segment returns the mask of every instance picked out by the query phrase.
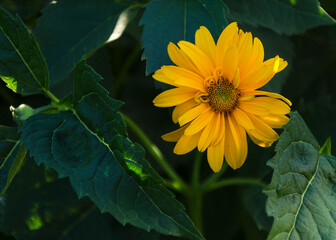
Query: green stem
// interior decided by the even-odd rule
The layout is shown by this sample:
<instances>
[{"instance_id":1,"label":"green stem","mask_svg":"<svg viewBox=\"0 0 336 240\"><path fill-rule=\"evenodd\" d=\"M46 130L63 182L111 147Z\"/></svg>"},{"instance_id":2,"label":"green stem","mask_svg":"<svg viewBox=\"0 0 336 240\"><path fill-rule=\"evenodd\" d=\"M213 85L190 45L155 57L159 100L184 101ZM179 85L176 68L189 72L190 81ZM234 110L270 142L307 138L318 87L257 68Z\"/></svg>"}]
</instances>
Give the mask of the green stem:
<instances>
[{"instance_id":1,"label":"green stem","mask_svg":"<svg viewBox=\"0 0 336 240\"><path fill-rule=\"evenodd\" d=\"M206 188L209 185L215 182L224 174L228 167L228 164L225 162L224 161L222 168L218 173L214 173L207 179L203 182L202 187L202 188Z\"/></svg>"},{"instance_id":2,"label":"green stem","mask_svg":"<svg viewBox=\"0 0 336 240\"><path fill-rule=\"evenodd\" d=\"M252 185L264 187L266 184L260 180L259 179L247 178L227 178L229 179L224 179L220 181L216 182L213 183L206 186L202 189L204 193L207 192L215 190L223 187L235 185Z\"/></svg>"},{"instance_id":3,"label":"green stem","mask_svg":"<svg viewBox=\"0 0 336 240\"><path fill-rule=\"evenodd\" d=\"M43 90L45 93L53 102L58 103L59 101L59 99L55 96L48 90L43 88Z\"/></svg>"},{"instance_id":4,"label":"green stem","mask_svg":"<svg viewBox=\"0 0 336 240\"><path fill-rule=\"evenodd\" d=\"M188 197L188 208L190 217L195 225L202 234L203 227L202 226L202 211L203 199L203 195L200 188L191 188L190 191L190 193Z\"/></svg>"},{"instance_id":5,"label":"green stem","mask_svg":"<svg viewBox=\"0 0 336 240\"><path fill-rule=\"evenodd\" d=\"M199 230L201 233L202 231L202 212L203 194L201 190L199 182L200 178L200 171L202 158L202 154L201 152L197 152L195 157L194 162L191 181L191 185L187 191L188 195L188 205L190 216L195 225Z\"/></svg>"},{"instance_id":6,"label":"green stem","mask_svg":"<svg viewBox=\"0 0 336 240\"><path fill-rule=\"evenodd\" d=\"M55 109L55 107L51 105L47 105L34 109L34 114L35 114L47 111L53 109Z\"/></svg>"},{"instance_id":7,"label":"green stem","mask_svg":"<svg viewBox=\"0 0 336 240\"><path fill-rule=\"evenodd\" d=\"M199 186L199 178L201 163L202 158L202 154L201 152L197 152L195 157L193 169L191 183L193 187L195 187Z\"/></svg>"},{"instance_id":8,"label":"green stem","mask_svg":"<svg viewBox=\"0 0 336 240\"><path fill-rule=\"evenodd\" d=\"M187 188L187 186L185 183L170 166L165 159L163 155L157 146L153 143L150 140L137 124L124 114L122 114L123 117L128 127L135 133L142 143L143 145L147 150L166 173L174 182L173 185L178 187L176 188Z\"/></svg>"}]
</instances>

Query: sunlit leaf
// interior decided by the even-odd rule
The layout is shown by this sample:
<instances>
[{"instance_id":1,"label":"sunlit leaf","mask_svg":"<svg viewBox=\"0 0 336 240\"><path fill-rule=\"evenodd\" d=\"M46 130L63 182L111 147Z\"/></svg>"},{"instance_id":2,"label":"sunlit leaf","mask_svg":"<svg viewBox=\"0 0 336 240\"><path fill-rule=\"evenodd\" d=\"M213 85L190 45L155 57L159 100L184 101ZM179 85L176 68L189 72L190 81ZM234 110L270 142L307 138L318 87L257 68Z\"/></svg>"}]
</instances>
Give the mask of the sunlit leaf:
<instances>
[{"instance_id":1,"label":"sunlit leaf","mask_svg":"<svg viewBox=\"0 0 336 240\"><path fill-rule=\"evenodd\" d=\"M140 23L144 25L142 40L144 51L142 58L147 61L146 73L149 74L160 68L163 65L171 64L167 51L167 47L170 42L176 43L181 40L185 40L193 42L196 30L201 26L207 27L215 39L217 39L222 30L227 24L225 16L227 13L227 6L220 0L187 0L183 1L179 0L152 0L146 5L146 9Z\"/></svg>"},{"instance_id":2,"label":"sunlit leaf","mask_svg":"<svg viewBox=\"0 0 336 240\"><path fill-rule=\"evenodd\" d=\"M29 95L43 92L43 89L48 89L49 85L49 75L47 65L39 47L33 35L28 30L24 24L18 16L14 17L0 6L0 77L7 85L7 87L14 91L23 95Z\"/></svg>"},{"instance_id":3,"label":"sunlit leaf","mask_svg":"<svg viewBox=\"0 0 336 240\"><path fill-rule=\"evenodd\" d=\"M129 20L133 17L133 13L128 9L129 5L121 1L118 2L109 0L60 0L56 2L52 1L42 12L42 16L38 20L38 25L35 30L34 33L41 47L43 53L46 58L50 73L51 85L55 84L66 78L77 63L85 56L98 48L106 42L114 40L120 36L125 28Z\"/></svg>"},{"instance_id":4,"label":"sunlit leaf","mask_svg":"<svg viewBox=\"0 0 336 240\"><path fill-rule=\"evenodd\" d=\"M310 28L318 26L335 24L336 21L325 12L317 0L307 0L303 1L299 0L295 0L291 1L287 0L224 0L230 9L229 14L229 18L233 19L234 21L243 22L256 26L262 26L273 30L278 33L293 34L301 33Z\"/></svg>"},{"instance_id":5,"label":"sunlit leaf","mask_svg":"<svg viewBox=\"0 0 336 240\"><path fill-rule=\"evenodd\" d=\"M319 152L321 154L331 155L331 141L330 136L325 142L323 146L321 148Z\"/></svg>"},{"instance_id":6,"label":"sunlit leaf","mask_svg":"<svg viewBox=\"0 0 336 240\"><path fill-rule=\"evenodd\" d=\"M274 217L274 222L271 230L268 239L336 239L336 197L334 193L336 177L336 160L335 156L319 155L319 145L298 113L291 113L291 119L289 123L284 126L284 131L281 135L278 143L276 147L276 156L267 163L274 169L272 180L265 190L265 192L268 196L266 210L269 215Z\"/></svg>"}]
</instances>

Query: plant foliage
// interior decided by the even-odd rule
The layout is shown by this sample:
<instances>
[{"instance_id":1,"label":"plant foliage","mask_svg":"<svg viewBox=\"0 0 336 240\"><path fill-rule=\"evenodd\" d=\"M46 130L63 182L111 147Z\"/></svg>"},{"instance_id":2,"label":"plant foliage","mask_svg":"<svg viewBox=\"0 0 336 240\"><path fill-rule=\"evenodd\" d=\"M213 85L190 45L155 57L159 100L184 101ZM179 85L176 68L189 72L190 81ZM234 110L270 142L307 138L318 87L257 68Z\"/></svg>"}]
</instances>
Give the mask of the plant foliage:
<instances>
[{"instance_id":1,"label":"plant foliage","mask_svg":"<svg viewBox=\"0 0 336 240\"><path fill-rule=\"evenodd\" d=\"M335 101L332 97L336 90L335 79L336 50L335 3L331 0L269 0L89 0L25 1L7 0L0 3L0 77L4 83L0 87L0 238L6 240L13 239L138 239L150 240L169 239L237 239L336 239L335 175L336 165L335 150L330 143L335 141L336 122ZM204 167L202 155L197 154L193 162L172 155L171 146L162 142L159 136L173 128L167 120L167 112L153 110L152 101L157 92L149 75L164 65L172 64L167 52L169 42L176 44L181 40L194 42L196 30L201 26L207 27L216 41L223 29L232 21L238 22L239 27L260 38L265 50L265 60L278 55L288 61L288 67L263 88L269 91L281 93L293 101L293 109L300 111L291 113L289 123L284 126L274 152L274 148L262 149L250 144L248 158L245 165L235 172L224 167L218 175L209 176L208 166ZM258 185L244 190L239 187L221 188L236 184ZM167 88L163 83L155 87Z\"/></svg>"}]
</instances>

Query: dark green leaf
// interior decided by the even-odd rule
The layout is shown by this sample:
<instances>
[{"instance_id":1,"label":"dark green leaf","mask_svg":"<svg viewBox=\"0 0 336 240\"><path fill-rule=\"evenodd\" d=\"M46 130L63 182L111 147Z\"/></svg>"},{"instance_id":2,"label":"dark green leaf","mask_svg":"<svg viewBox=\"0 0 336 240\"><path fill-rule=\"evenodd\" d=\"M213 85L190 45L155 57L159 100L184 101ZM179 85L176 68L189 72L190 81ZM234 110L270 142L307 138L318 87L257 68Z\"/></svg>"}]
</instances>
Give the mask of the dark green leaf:
<instances>
[{"instance_id":1,"label":"dark green leaf","mask_svg":"<svg viewBox=\"0 0 336 240\"><path fill-rule=\"evenodd\" d=\"M127 139L119 134L109 138L109 143L105 142L99 136L88 127L96 128L96 116L88 117L84 121L93 121L89 127L69 112L56 114L37 114L26 120L22 128L22 139L30 153L38 164L44 163L46 167L55 169L61 177L70 177L71 184L79 197L89 196L102 212L109 212L123 224L130 223L135 226L148 230L153 229L165 234L187 237L193 239L203 239L183 210L183 206L176 201L173 195L161 186L161 179L154 174L147 161L143 160L144 150L138 145L134 145ZM87 106L87 112L92 113L91 106ZM85 110L83 105L81 110Z\"/></svg>"},{"instance_id":2,"label":"dark green leaf","mask_svg":"<svg viewBox=\"0 0 336 240\"><path fill-rule=\"evenodd\" d=\"M136 240L140 239L145 240L152 240L157 239L157 234L153 233L148 233L139 229L129 226L124 227L117 222L113 217L108 214L101 214L91 202L87 198L79 200L66 179L58 180L57 175L52 169L46 170L37 166L30 158L12 183L12 187L7 191L0 204L0 231L16 237L16 239L58 239L62 240L71 239L103 240L107 239L126 240L124 239Z\"/></svg>"},{"instance_id":3,"label":"dark green leaf","mask_svg":"<svg viewBox=\"0 0 336 240\"><path fill-rule=\"evenodd\" d=\"M225 17L227 10L226 5L220 0L153 0L146 5L146 9L140 23L144 25L142 40L144 51L142 58L147 61L146 74L149 74L160 68L163 65L171 64L167 51L167 47L170 42L176 43L181 40L186 40L192 42L194 42L195 31L201 26L207 27L216 40L227 23Z\"/></svg>"},{"instance_id":4,"label":"dark green leaf","mask_svg":"<svg viewBox=\"0 0 336 240\"><path fill-rule=\"evenodd\" d=\"M24 162L26 153L24 150L24 147L20 147L20 143L17 140L18 136L16 128L0 126L0 197L3 195L11 183L16 174L19 172Z\"/></svg>"},{"instance_id":5,"label":"dark green leaf","mask_svg":"<svg viewBox=\"0 0 336 240\"><path fill-rule=\"evenodd\" d=\"M230 10L229 17L235 21L247 23L256 26L262 26L273 30L278 33L293 34L301 33L310 28L322 25L326 25L335 24L335 20L326 13L319 5L318 0L307 0L303 1L299 0L295 0L291 1L287 0L223 0L228 6Z\"/></svg>"},{"instance_id":6,"label":"dark green leaf","mask_svg":"<svg viewBox=\"0 0 336 240\"><path fill-rule=\"evenodd\" d=\"M278 143L276 147L276 155L268 163L274 170L272 181L265 191L268 196L266 210L269 215L274 217L274 222L268 239L336 239L336 206L335 208L336 197L334 193L336 177L336 158L332 156L320 155L318 151L319 147L317 142L304 122L298 113L290 113L291 117L289 123L284 126L284 131L281 135Z\"/></svg>"},{"instance_id":7,"label":"dark green leaf","mask_svg":"<svg viewBox=\"0 0 336 240\"><path fill-rule=\"evenodd\" d=\"M56 4L50 3L42 12L42 16L38 20L38 25L34 32L44 54L46 58L49 67L51 80L51 86L66 78L77 63L85 56L98 48L103 44L116 38L119 33L120 35L133 14L130 10L125 10L130 6L121 1L117 2L109 0L59 0Z\"/></svg>"},{"instance_id":8,"label":"dark green leaf","mask_svg":"<svg viewBox=\"0 0 336 240\"><path fill-rule=\"evenodd\" d=\"M14 17L0 6L0 76L3 81L7 83L7 86L15 92L25 95L29 95L43 92L43 89L48 89L49 85L49 75L47 65L39 47L33 35L31 34L18 16Z\"/></svg>"},{"instance_id":9,"label":"dark green leaf","mask_svg":"<svg viewBox=\"0 0 336 240\"><path fill-rule=\"evenodd\" d=\"M331 155L331 141L330 136L325 142L323 146L321 148L319 152L321 154Z\"/></svg>"},{"instance_id":10,"label":"dark green leaf","mask_svg":"<svg viewBox=\"0 0 336 240\"><path fill-rule=\"evenodd\" d=\"M131 143L126 136L126 126L121 116L117 111L120 106L120 102L111 99L97 82L101 77L92 70L85 62L81 62L75 69L74 100L75 108L73 112L65 112L52 115L44 114L38 114L26 120L22 129L22 141L27 143L26 147L38 164L44 163L46 167L50 167L56 170L60 177L70 177L71 184L79 197L89 196L102 212L109 212L119 221L123 224L130 223L135 226L147 230L153 229L164 234L186 237L192 239L204 239L184 211L184 207L176 201L174 195L162 186L163 180L151 167L148 161L144 160L144 151L141 146ZM88 86L91 86L91 94Z\"/></svg>"}]
</instances>

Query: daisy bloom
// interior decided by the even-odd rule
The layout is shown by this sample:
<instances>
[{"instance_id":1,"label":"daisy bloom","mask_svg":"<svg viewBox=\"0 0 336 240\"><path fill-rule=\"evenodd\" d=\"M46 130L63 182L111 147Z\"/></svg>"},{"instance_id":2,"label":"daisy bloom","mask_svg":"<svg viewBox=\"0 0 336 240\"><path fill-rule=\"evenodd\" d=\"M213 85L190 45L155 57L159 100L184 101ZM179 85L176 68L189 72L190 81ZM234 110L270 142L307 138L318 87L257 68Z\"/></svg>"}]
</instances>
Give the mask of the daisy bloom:
<instances>
[{"instance_id":1,"label":"daisy bloom","mask_svg":"<svg viewBox=\"0 0 336 240\"><path fill-rule=\"evenodd\" d=\"M248 149L246 132L254 143L262 147L268 147L280 137L272 128L281 128L289 119L285 115L289 113L291 102L280 94L257 90L269 82L276 73L282 71L288 63L278 56L264 61L264 50L261 41L250 33L238 29L237 23L233 22L224 29L216 44L207 28L202 26L195 33L195 44L185 41L178 42L177 46L170 42L168 46L168 53L170 58L175 65L163 66L155 72L152 78L175 87L159 94L153 101L154 105L158 107L175 107L172 114L172 121L179 124L180 128L161 137L167 142L177 142L174 150L174 154L185 154L197 147L200 152L207 150L207 158L210 166L214 172L218 172L222 166L224 158L232 169L236 169L242 166L247 156Z\"/></svg>"}]
</instances>

